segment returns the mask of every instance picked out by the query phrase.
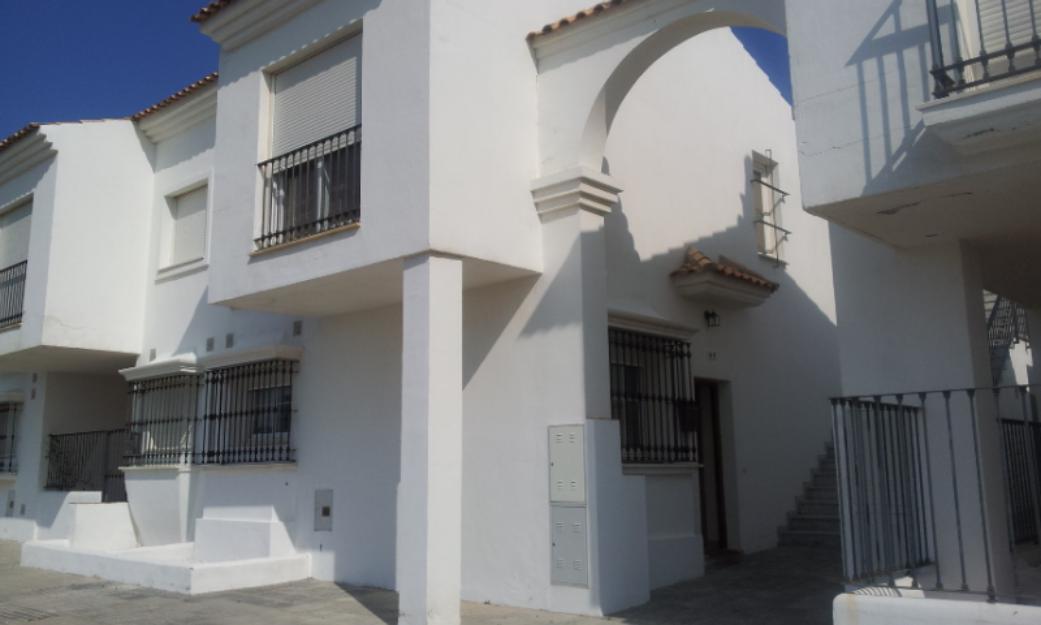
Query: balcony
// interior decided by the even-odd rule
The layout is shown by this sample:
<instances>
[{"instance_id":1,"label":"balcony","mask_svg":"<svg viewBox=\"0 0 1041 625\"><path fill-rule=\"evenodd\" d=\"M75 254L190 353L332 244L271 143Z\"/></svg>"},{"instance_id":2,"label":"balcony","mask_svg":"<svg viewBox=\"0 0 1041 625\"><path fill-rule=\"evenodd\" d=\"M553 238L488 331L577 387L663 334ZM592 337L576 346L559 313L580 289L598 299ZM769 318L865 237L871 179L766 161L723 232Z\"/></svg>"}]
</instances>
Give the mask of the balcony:
<instances>
[{"instance_id":1,"label":"balcony","mask_svg":"<svg viewBox=\"0 0 1041 625\"><path fill-rule=\"evenodd\" d=\"M21 323L23 311L26 275L27 261L23 261L0 270L0 330L17 326Z\"/></svg>"},{"instance_id":2,"label":"balcony","mask_svg":"<svg viewBox=\"0 0 1041 625\"><path fill-rule=\"evenodd\" d=\"M1041 5L1035 0L963 0L943 2L929 0L927 4L932 58L930 73L934 82L933 94L936 100L921 107L926 125L945 141L963 152L971 153L993 148L1021 144L1037 138L1030 129L1041 123L1041 113L1036 105L1041 98L1041 37L1039 30Z\"/></svg>"},{"instance_id":3,"label":"balcony","mask_svg":"<svg viewBox=\"0 0 1041 625\"><path fill-rule=\"evenodd\" d=\"M259 164L264 184L259 235L255 239L256 250L261 251L286 245L300 240L350 229L358 226L360 220L361 130L360 125L325 138L294 151Z\"/></svg>"}]
</instances>

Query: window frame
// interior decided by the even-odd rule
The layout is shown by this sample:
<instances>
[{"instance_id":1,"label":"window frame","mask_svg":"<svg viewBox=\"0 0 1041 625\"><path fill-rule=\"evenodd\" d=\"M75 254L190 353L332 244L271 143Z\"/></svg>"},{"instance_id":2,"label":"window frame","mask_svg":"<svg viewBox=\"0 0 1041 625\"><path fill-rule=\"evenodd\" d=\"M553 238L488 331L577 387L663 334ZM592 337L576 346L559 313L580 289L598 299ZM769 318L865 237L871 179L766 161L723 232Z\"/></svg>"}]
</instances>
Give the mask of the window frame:
<instances>
[{"instance_id":1,"label":"window frame","mask_svg":"<svg viewBox=\"0 0 1041 625\"><path fill-rule=\"evenodd\" d=\"M773 159L772 150L767 149L764 153L753 151L751 159L751 176L748 187L753 199L752 209L756 251L759 257L780 266L787 264L785 248L791 232L784 227L784 209L789 194L780 187L779 163ZM770 210L766 211L767 196L771 206Z\"/></svg>"},{"instance_id":2,"label":"window frame","mask_svg":"<svg viewBox=\"0 0 1041 625\"><path fill-rule=\"evenodd\" d=\"M156 280L161 281L192 273L207 268L211 243L213 190L212 172L202 178L192 177L178 185L172 186L161 194L158 210L158 224L156 238ZM206 201L204 211L201 256L174 262L173 257L176 229L176 211L178 198L203 188L206 189Z\"/></svg>"}]
</instances>

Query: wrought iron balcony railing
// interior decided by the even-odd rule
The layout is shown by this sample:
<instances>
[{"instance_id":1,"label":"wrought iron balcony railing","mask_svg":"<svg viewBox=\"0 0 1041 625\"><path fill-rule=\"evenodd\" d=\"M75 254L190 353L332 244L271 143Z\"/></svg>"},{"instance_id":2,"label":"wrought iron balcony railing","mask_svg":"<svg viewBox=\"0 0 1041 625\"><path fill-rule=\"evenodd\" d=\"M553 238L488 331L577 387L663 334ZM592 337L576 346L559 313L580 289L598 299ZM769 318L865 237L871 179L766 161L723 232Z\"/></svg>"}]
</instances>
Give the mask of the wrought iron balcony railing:
<instances>
[{"instance_id":1,"label":"wrought iron balcony railing","mask_svg":"<svg viewBox=\"0 0 1041 625\"><path fill-rule=\"evenodd\" d=\"M27 261L23 261L0 270L0 329L17 325L22 321Z\"/></svg>"},{"instance_id":2,"label":"wrought iron balcony railing","mask_svg":"<svg viewBox=\"0 0 1041 625\"><path fill-rule=\"evenodd\" d=\"M933 61L931 72L935 82L934 96L941 98L999 80L1041 70L1041 36L1039 36L1041 0L926 0Z\"/></svg>"},{"instance_id":3,"label":"wrought iron balcony railing","mask_svg":"<svg viewBox=\"0 0 1041 625\"><path fill-rule=\"evenodd\" d=\"M1007 386L837 398L832 400L833 423L837 463L844 571L850 585L941 592L977 593L991 600L1036 599L1039 588L1000 587L1010 565L1013 579L1029 567L1029 554L1041 541L1041 422L1037 407L1038 387Z\"/></svg>"},{"instance_id":4,"label":"wrought iron balcony railing","mask_svg":"<svg viewBox=\"0 0 1041 625\"><path fill-rule=\"evenodd\" d=\"M256 249L260 250L357 224L360 217L361 129L359 125L303 147L259 164L264 183L259 235L255 240Z\"/></svg>"},{"instance_id":5,"label":"wrought iron balcony railing","mask_svg":"<svg viewBox=\"0 0 1041 625\"><path fill-rule=\"evenodd\" d=\"M100 491L104 502L126 501L126 495L124 477L119 468L123 463L127 432L125 428L71 433L49 436L47 477L45 487L50 490L71 491Z\"/></svg>"}]
</instances>

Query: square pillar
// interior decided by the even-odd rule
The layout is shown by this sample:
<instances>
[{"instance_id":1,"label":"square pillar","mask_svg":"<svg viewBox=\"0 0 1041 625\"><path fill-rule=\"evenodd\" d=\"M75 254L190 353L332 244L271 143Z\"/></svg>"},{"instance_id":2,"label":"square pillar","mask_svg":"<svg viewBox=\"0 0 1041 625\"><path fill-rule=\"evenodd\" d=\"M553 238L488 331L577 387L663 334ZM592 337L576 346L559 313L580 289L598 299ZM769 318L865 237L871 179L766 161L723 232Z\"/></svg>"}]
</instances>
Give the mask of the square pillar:
<instances>
[{"instance_id":1,"label":"square pillar","mask_svg":"<svg viewBox=\"0 0 1041 625\"><path fill-rule=\"evenodd\" d=\"M403 625L457 625L460 621L462 465L462 262L458 259L424 253L404 260L401 463L397 517L396 583L399 594L399 623Z\"/></svg>"}]
</instances>

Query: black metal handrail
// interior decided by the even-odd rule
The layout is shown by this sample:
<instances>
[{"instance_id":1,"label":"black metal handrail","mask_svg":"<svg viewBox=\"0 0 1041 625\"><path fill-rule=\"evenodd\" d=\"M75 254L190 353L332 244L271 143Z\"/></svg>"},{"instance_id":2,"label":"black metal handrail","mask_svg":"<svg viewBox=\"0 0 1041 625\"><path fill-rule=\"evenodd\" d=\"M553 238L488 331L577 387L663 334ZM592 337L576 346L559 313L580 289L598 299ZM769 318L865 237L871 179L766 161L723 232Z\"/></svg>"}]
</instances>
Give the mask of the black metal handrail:
<instances>
[{"instance_id":1,"label":"black metal handrail","mask_svg":"<svg viewBox=\"0 0 1041 625\"><path fill-rule=\"evenodd\" d=\"M295 150L258 164L263 180L263 194L259 234L255 239L256 249L263 249L359 223L360 217L361 127L358 125Z\"/></svg>"},{"instance_id":2,"label":"black metal handrail","mask_svg":"<svg viewBox=\"0 0 1041 625\"><path fill-rule=\"evenodd\" d=\"M100 491L104 502L126 501L126 495L124 477L119 467L123 465L127 431L125 427L111 430L102 430L50 435L48 449L48 467L45 488L50 490L71 491Z\"/></svg>"},{"instance_id":3,"label":"black metal handrail","mask_svg":"<svg viewBox=\"0 0 1041 625\"><path fill-rule=\"evenodd\" d=\"M1008 561L1019 567L1023 543L1037 543L1041 533L1041 427L1035 398L1039 389L1026 386L997 386L836 398L832 400L834 438L836 447L844 570L849 584L933 591L980 593L994 601L999 595L998 549L1007 549ZM1027 596L1022 589L1001 589L1002 596ZM996 509L987 493L1000 491L1001 506ZM996 546L998 536L1007 536L1007 546Z\"/></svg>"},{"instance_id":4,"label":"black metal handrail","mask_svg":"<svg viewBox=\"0 0 1041 625\"><path fill-rule=\"evenodd\" d=\"M935 80L934 95L938 98L1003 79L1035 71L1041 70L1041 39L1039 35L1041 0L971 0L969 14L964 16L958 7L963 6L954 0L926 0L933 62L930 72ZM974 37L976 45L969 45Z\"/></svg>"},{"instance_id":5,"label":"black metal handrail","mask_svg":"<svg viewBox=\"0 0 1041 625\"><path fill-rule=\"evenodd\" d=\"M0 328L9 327L19 324L22 319L23 311L27 261L23 261L0 270Z\"/></svg>"}]
</instances>

